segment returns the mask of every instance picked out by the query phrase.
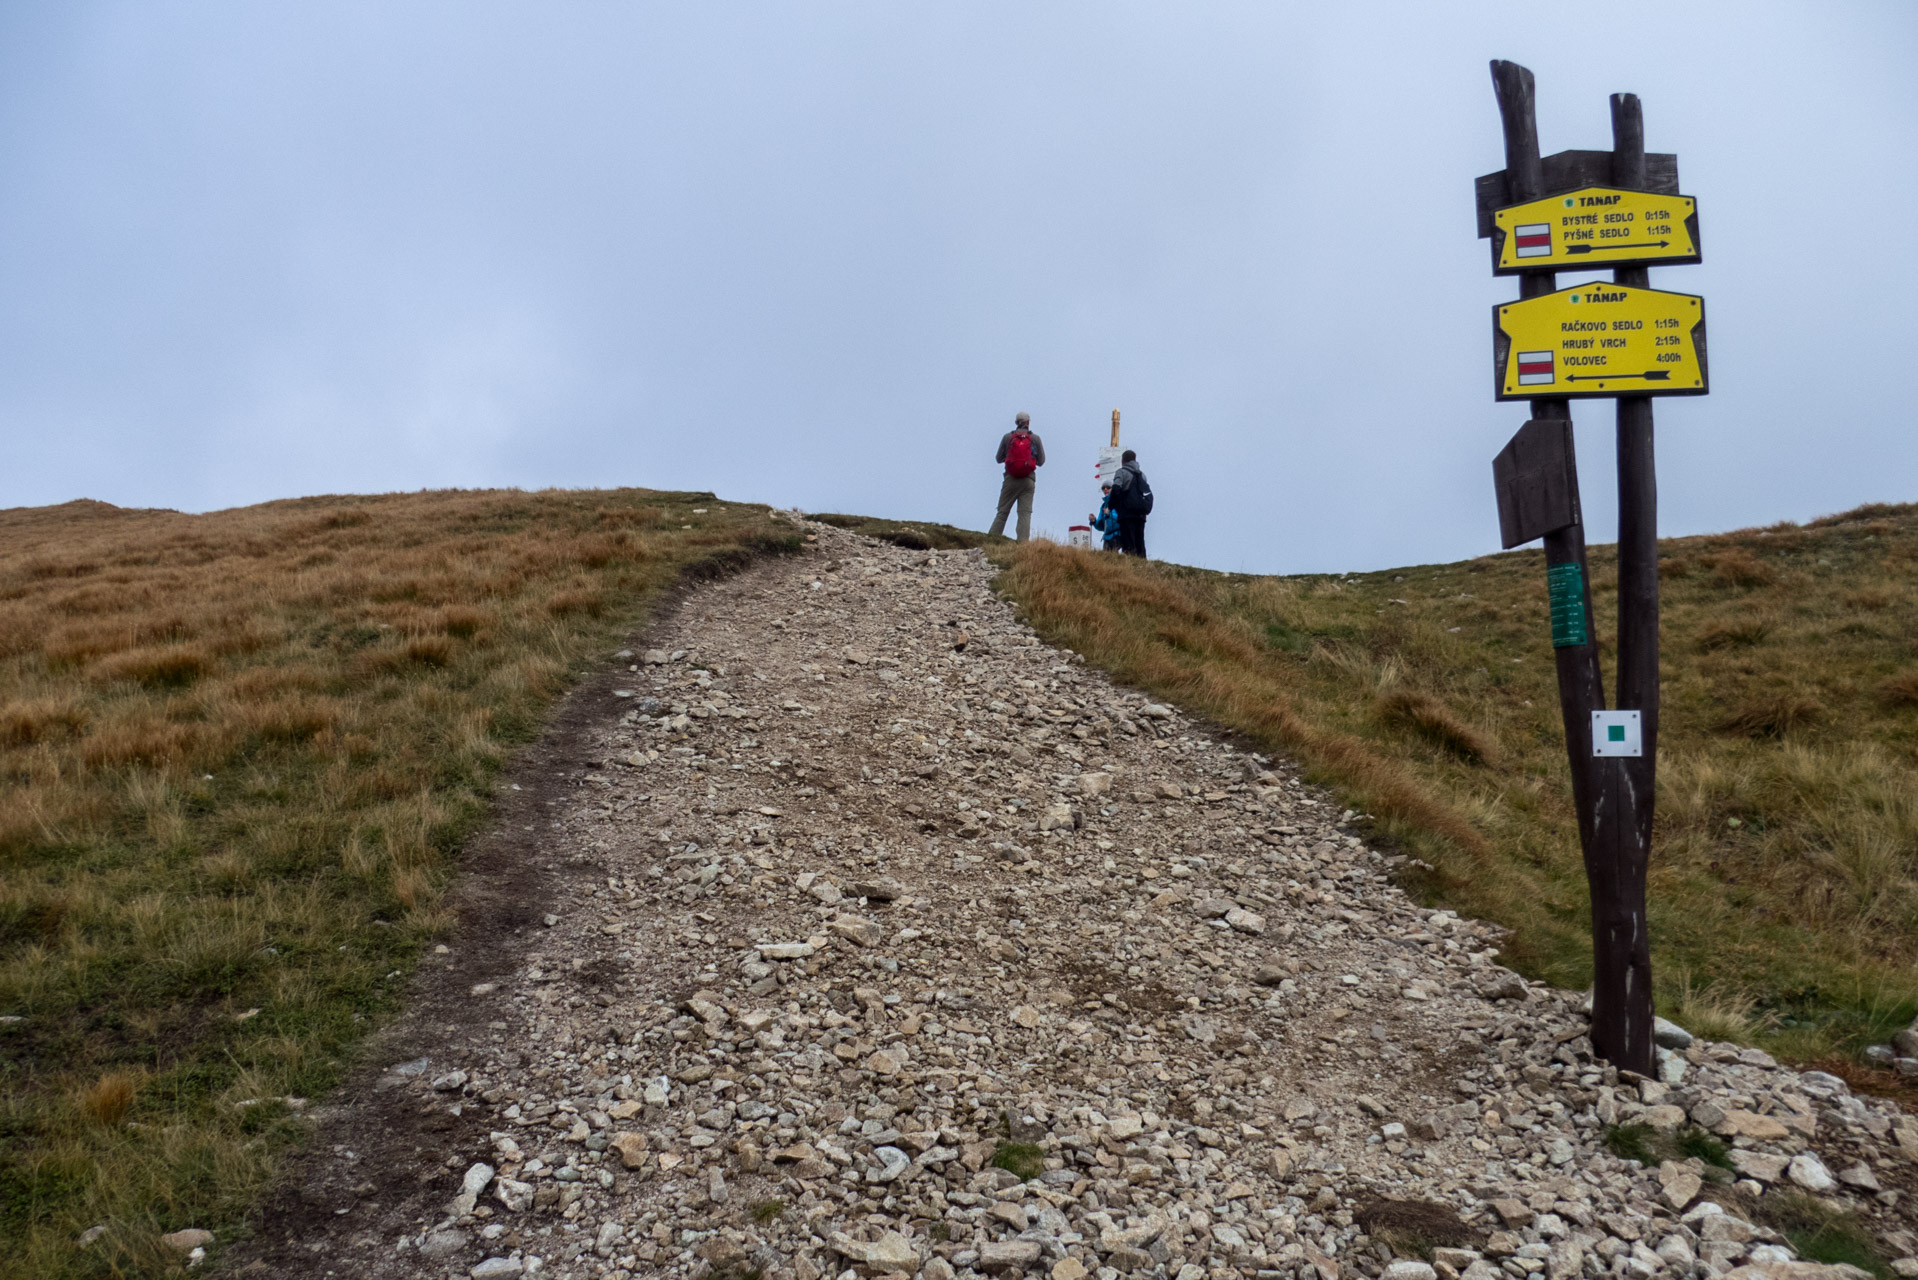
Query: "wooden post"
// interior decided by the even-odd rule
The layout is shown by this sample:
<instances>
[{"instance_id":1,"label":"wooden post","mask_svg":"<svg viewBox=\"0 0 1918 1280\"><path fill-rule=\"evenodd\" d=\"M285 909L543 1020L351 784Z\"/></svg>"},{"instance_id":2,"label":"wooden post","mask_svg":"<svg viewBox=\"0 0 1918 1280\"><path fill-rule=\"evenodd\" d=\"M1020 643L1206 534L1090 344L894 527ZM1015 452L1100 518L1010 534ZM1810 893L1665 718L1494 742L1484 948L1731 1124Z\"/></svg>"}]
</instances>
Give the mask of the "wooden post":
<instances>
[{"instance_id":1,"label":"wooden post","mask_svg":"<svg viewBox=\"0 0 1918 1280\"><path fill-rule=\"evenodd\" d=\"M1120 443L1120 410L1115 408L1112 412L1111 448L1118 448Z\"/></svg>"},{"instance_id":2,"label":"wooden post","mask_svg":"<svg viewBox=\"0 0 1918 1280\"><path fill-rule=\"evenodd\" d=\"M1618 1067L1649 1075L1653 1069L1649 949L1645 897L1653 792L1653 739L1657 701L1657 587L1651 405L1648 396L1618 399L1620 498L1621 707L1646 713L1644 756L1598 760L1593 754L1593 712L1606 708L1597 649L1582 520L1544 537L1548 572L1576 565L1585 619L1586 642L1554 648L1573 794L1591 901L1594 947L1594 1006L1591 1035L1595 1052ZM1497 60L1491 66L1503 124L1510 202L1521 203L1546 195L1536 133L1534 80L1528 69ZM1636 98L1613 99L1615 136L1613 185L1642 188L1646 185L1643 143ZM1555 274L1539 270L1520 274L1520 298L1538 297L1556 290ZM1561 397L1532 400L1532 418L1570 420L1569 402ZM1645 284L1644 268L1618 270L1618 282Z\"/></svg>"},{"instance_id":3,"label":"wooden post","mask_svg":"<svg viewBox=\"0 0 1918 1280\"><path fill-rule=\"evenodd\" d=\"M1617 706L1641 712L1642 756L1607 759L1598 851L1605 862L1609 892L1601 898L1598 878L1592 879L1595 964L1594 1049L1616 1065L1650 1075L1653 1065L1651 980L1646 885L1654 807L1659 691L1659 616L1653 402L1650 396L1619 396L1616 403L1619 510L1618 577L1619 624ZM1614 94L1610 100L1614 140L1612 185L1629 189L1647 187L1641 107L1635 94ZM1615 282L1641 288L1650 286L1647 266L1616 268Z\"/></svg>"},{"instance_id":4,"label":"wooden post","mask_svg":"<svg viewBox=\"0 0 1918 1280\"><path fill-rule=\"evenodd\" d=\"M1592 819L1597 801L1599 770L1591 751L1591 711L1605 707L1592 615L1582 521L1546 535L1544 542L1548 572L1559 566L1576 565L1586 623L1586 643L1554 648L1574 800L1590 880L1593 840ZM1536 129L1534 76L1527 68L1497 59L1490 64L1503 127L1509 198L1515 204L1544 196L1542 167ZM1526 271L1519 276L1521 298L1541 296L1556 290L1555 274L1549 271ZM1570 402L1560 397L1532 399L1531 416L1535 419L1570 420Z\"/></svg>"}]
</instances>

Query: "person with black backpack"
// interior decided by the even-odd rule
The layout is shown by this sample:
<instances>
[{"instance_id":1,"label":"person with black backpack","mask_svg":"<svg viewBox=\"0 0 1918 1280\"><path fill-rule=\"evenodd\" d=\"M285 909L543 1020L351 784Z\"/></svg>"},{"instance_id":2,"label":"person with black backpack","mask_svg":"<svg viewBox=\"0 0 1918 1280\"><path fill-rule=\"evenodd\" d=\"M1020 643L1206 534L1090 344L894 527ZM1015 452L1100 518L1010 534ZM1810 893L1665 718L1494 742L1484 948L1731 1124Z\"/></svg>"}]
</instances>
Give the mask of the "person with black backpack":
<instances>
[{"instance_id":1,"label":"person with black backpack","mask_svg":"<svg viewBox=\"0 0 1918 1280\"><path fill-rule=\"evenodd\" d=\"M1017 541L1024 542L1029 538L1033 503L1036 490L1036 469L1045 462L1043 445L1039 437L1029 429L1029 414L1020 411L1015 417L1015 429L1003 436L995 458L1005 469L996 515L988 536L1003 536L1006 521L1015 501L1018 506Z\"/></svg>"},{"instance_id":2,"label":"person with black backpack","mask_svg":"<svg viewBox=\"0 0 1918 1280\"><path fill-rule=\"evenodd\" d=\"M1153 507L1153 493L1143 471L1138 465L1135 451L1127 449L1122 455L1121 466L1112 479L1112 504L1118 515L1119 529L1119 548L1122 553L1147 559L1144 538L1146 519Z\"/></svg>"}]
</instances>

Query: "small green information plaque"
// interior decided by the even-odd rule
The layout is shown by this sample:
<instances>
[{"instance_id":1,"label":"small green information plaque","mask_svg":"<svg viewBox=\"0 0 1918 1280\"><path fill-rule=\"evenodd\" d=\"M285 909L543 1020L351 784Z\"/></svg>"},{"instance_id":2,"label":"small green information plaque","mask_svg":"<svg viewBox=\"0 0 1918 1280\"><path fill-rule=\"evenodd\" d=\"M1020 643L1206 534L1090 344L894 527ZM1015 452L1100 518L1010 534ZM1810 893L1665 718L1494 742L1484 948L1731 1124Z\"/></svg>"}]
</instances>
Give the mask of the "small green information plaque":
<instances>
[{"instance_id":1,"label":"small green information plaque","mask_svg":"<svg viewBox=\"0 0 1918 1280\"><path fill-rule=\"evenodd\" d=\"M1555 648L1588 644L1589 636L1584 600L1584 586L1580 565L1572 562L1553 566L1548 569L1548 588L1550 607L1552 642Z\"/></svg>"}]
</instances>

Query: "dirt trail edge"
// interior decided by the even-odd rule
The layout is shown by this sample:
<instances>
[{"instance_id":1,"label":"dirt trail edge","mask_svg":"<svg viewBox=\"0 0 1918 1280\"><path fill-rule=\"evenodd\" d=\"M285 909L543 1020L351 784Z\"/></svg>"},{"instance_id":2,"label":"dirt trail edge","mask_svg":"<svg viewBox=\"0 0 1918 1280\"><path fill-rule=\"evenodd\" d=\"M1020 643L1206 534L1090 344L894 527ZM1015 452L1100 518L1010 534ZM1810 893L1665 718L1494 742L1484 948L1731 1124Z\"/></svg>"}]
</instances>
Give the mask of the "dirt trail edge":
<instances>
[{"instance_id":1,"label":"dirt trail edge","mask_svg":"<svg viewBox=\"0 0 1918 1280\"><path fill-rule=\"evenodd\" d=\"M1904 1228L1918 1129L1890 1103L1852 1096L1840 1080L1661 1026L1660 1080L1627 1080L1592 1059L1576 997L1533 986L1495 964L1495 929L1411 903L1325 795L1038 641L990 591L991 567L977 552L915 552L812 525L809 551L691 591L630 661L575 692L548 737L520 761L496 823L465 862L473 894L459 935L422 973L415 1009L377 1042L384 1063L317 1115L317 1143L233 1265L240 1275L426 1277L834 1276L1271 1277L1502 1280L1721 1275L1837 1280L1858 1270L1798 1263L1764 1210L1801 1194L1815 1212L1849 1210L1896 1255L1918 1251ZM1603 1139L1620 1124L1649 1162L1620 1159Z\"/></svg>"}]
</instances>

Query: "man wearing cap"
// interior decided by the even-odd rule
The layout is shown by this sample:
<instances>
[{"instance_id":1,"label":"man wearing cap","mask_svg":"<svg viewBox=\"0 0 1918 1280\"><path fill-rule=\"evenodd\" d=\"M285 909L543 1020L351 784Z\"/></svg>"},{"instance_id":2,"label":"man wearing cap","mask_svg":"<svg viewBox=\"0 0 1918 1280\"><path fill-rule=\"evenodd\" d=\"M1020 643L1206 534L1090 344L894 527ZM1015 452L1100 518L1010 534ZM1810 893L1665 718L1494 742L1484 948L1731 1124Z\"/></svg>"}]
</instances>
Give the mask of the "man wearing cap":
<instances>
[{"instance_id":1,"label":"man wearing cap","mask_svg":"<svg viewBox=\"0 0 1918 1280\"><path fill-rule=\"evenodd\" d=\"M1021 412L1016 415L1014 430L1002 437L995 460L1006 467L996 515L988 536L1003 536L1008 515L1016 501L1018 505L1017 540L1023 542L1029 539L1033 501L1036 490L1036 469L1045 463L1043 446L1039 437L1030 430L1028 413Z\"/></svg>"}]
</instances>

